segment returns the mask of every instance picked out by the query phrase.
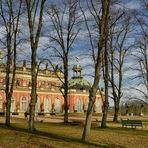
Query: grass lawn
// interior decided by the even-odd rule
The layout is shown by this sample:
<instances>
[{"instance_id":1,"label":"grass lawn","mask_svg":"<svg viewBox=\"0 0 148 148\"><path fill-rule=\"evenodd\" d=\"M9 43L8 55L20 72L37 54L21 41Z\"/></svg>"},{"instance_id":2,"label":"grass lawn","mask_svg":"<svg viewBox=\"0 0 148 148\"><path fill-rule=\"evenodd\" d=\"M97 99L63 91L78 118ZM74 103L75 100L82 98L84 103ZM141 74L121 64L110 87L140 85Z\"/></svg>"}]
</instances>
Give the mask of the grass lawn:
<instances>
[{"instance_id":1,"label":"grass lawn","mask_svg":"<svg viewBox=\"0 0 148 148\"><path fill-rule=\"evenodd\" d=\"M33 134L28 132L27 130L27 126L28 124L26 120L22 119L15 119L17 118L13 119L12 128L6 128L2 123L0 126L0 148L13 148L17 147L28 148L44 147L49 148L88 148L99 147L106 148L110 147L115 148L113 147L122 148L126 147L133 148L148 148L148 129L143 128L143 129L139 128L137 129L125 128L121 128L121 124L115 124L111 122L108 124L108 128L102 129L98 127L93 127L91 130L90 136L89 138L89 142L85 143L83 143L80 141L83 129L83 125L65 125L61 123L44 123L38 122L36 123L36 127L37 131Z\"/></svg>"}]
</instances>

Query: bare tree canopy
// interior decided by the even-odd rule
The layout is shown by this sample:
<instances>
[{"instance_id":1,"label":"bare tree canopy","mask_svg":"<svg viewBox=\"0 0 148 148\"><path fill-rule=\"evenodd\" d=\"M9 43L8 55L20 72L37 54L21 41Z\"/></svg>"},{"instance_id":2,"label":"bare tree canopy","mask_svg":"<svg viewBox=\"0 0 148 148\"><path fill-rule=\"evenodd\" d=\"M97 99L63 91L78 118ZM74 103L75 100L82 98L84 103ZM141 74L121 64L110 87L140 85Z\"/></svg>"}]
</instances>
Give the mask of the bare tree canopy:
<instances>
[{"instance_id":1,"label":"bare tree canopy","mask_svg":"<svg viewBox=\"0 0 148 148\"><path fill-rule=\"evenodd\" d=\"M109 14L110 4L110 0L104 0L103 2L102 0L101 17L100 17L97 15L98 28L99 32L98 45L97 57L95 67L95 74L94 81L89 93L89 102L88 106L87 115L86 117L84 129L82 137L82 141L86 141L88 139L89 131L90 133L91 124L91 120L92 116L93 108L96 98L96 94L98 90L98 84L100 80L100 72L102 60L103 49L105 46L105 41L107 37L108 24ZM94 8L93 9L96 13L96 9ZM92 0L89 2L93 3L93 1Z\"/></svg>"},{"instance_id":2,"label":"bare tree canopy","mask_svg":"<svg viewBox=\"0 0 148 148\"><path fill-rule=\"evenodd\" d=\"M18 8L17 9L15 8L16 4L16 1L9 0L3 1L5 0L1 0L0 3L0 19L2 24L0 25L4 26L5 30L4 32L3 30L3 37L4 38L0 39L0 43L2 44L4 49L6 49L6 67L5 65L6 70L5 83L6 105L6 119L5 124L8 126L10 126L10 116L11 100L13 92L13 87L15 80L16 62L17 46L19 45L20 41L19 37L18 39L19 30L19 26L20 16L22 13L22 0L20 0L17 4ZM12 73L12 76L9 75Z\"/></svg>"},{"instance_id":3,"label":"bare tree canopy","mask_svg":"<svg viewBox=\"0 0 148 148\"><path fill-rule=\"evenodd\" d=\"M37 51L40 37L40 33L41 33L43 17L45 1L47 0L27 0L25 1L26 3L27 14L28 20L28 24L30 36L31 55L31 74L32 80L31 85L32 83L31 95L30 110L29 125L29 129L30 131L34 131L35 129L34 125L35 109L35 105L37 101L37 59L36 61L37 55ZM38 19L37 24L36 23L36 19Z\"/></svg>"}]
</instances>

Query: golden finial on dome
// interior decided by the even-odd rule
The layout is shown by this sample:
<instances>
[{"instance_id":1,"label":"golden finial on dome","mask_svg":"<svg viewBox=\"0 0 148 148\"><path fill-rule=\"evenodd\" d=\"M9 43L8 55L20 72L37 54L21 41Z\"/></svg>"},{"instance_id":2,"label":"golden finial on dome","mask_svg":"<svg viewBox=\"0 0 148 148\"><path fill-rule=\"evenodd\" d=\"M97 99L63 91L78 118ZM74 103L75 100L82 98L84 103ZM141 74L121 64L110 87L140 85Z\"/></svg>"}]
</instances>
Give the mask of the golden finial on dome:
<instances>
[{"instance_id":1,"label":"golden finial on dome","mask_svg":"<svg viewBox=\"0 0 148 148\"><path fill-rule=\"evenodd\" d=\"M79 63L79 57L76 56L75 58L77 63Z\"/></svg>"}]
</instances>

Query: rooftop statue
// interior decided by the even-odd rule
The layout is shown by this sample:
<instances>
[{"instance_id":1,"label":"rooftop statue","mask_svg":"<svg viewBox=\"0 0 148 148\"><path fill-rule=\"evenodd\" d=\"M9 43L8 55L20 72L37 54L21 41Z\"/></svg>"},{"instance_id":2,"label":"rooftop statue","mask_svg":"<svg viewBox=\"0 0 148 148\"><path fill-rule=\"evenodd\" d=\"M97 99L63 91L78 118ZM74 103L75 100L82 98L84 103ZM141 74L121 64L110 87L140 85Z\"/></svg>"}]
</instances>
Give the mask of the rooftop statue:
<instances>
[{"instance_id":1,"label":"rooftop statue","mask_svg":"<svg viewBox=\"0 0 148 148\"><path fill-rule=\"evenodd\" d=\"M79 57L75 57L77 63L79 63Z\"/></svg>"}]
</instances>

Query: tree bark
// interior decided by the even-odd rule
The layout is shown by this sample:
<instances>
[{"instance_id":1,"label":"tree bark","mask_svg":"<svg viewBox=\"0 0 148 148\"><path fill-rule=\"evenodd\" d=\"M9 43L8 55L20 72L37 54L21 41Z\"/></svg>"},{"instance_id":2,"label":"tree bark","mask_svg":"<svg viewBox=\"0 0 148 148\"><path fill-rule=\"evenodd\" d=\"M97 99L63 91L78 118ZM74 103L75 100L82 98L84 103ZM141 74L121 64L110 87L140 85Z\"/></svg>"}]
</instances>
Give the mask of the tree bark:
<instances>
[{"instance_id":1,"label":"tree bark","mask_svg":"<svg viewBox=\"0 0 148 148\"><path fill-rule=\"evenodd\" d=\"M29 125L29 131L32 132L35 130L34 120L35 114L35 107L37 100L37 89L36 91L37 83L37 61L36 59L37 55L37 51L40 35L42 27L42 23L43 15L44 5L46 0L40 0L42 1L36 0L33 2L30 0L26 0L27 13L28 19L28 23L30 35L30 39L31 53L31 77L32 81L31 97L30 108ZM37 28L35 25L35 21L34 21L36 17L38 18L38 21ZM38 17L37 16L37 11L39 8L39 17ZM36 31L36 32L34 31L35 29Z\"/></svg>"},{"instance_id":2,"label":"tree bark","mask_svg":"<svg viewBox=\"0 0 148 148\"><path fill-rule=\"evenodd\" d=\"M90 134L91 122L93 112L93 108L94 102L91 100L88 107L86 118L84 129L82 137L82 141L87 141L88 140L89 132Z\"/></svg>"},{"instance_id":3,"label":"tree bark","mask_svg":"<svg viewBox=\"0 0 148 148\"><path fill-rule=\"evenodd\" d=\"M100 35L98 43L98 47L97 60L95 67L95 73L94 82L92 88L90 89L89 96L89 102L85 124L82 137L82 141L87 141L88 139L89 134L91 126L91 120L92 116L93 108L96 98L96 94L98 90L98 86L100 78L100 72L102 61L103 48L104 48L107 32L108 21L109 13L110 4L110 0L106 0L102 1L102 14L101 19L99 25Z\"/></svg>"},{"instance_id":4,"label":"tree bark","mask_svg":"<svg viewBox=\"0 0 148 148\"><path fill-rule=\"evenodd\" d=\"M68 59L67 58L69 57L65 57L64 64L64 81L65 79L64 88L64 123L67 124L68 122Z\"/></svg>"},{"instance_id":5,"label":"tree bark","mask_svg":"<svg viewBox=\"0 0 148 148\"><path fill-rule=\"evenodd\" d=\"M126 40L128 32L129 32L130 17L126 19L125 23L122 22L123 25L124 26L119 29L121 30L116 31L116 29L115 29L117 25L111 27L109 31L110 31L110 39L109 46L110 54L109 58L110 62L110 79L109 79L111 86L112 94L112 98L114 102L114 114L113 121L116 122L118 121L118 115L116 114L119 114L119 107L120 101L123 95L122 91L123 79L123 67L126 54L128 50L131 46L132 45L128 46L127 45L124 49L124 44ZM118 55L117 53L118 51Z\"/></svg>"},{"instance_id":6,"label":"tree bark","mask_svg":"<svg viewBox=\"0 0 148 148\"><path fill-rule=\"evenodd\" d=\"M103 104L103 113L101 127L104 128L106 127L107 117L108 109L109 105L108 98L108 90L109 76L109 72L108 68L109 70L108 63L108 48L107 44L108 38L108 31L107 32L105 44L104 53L105 62L104 60L105 65L105 69L104 73L105 71L104 77L105 91L105 100ZM107 30L108 30L108 26L107 25Z\"/></svg>"},{"instance_id":7,"label":"tree bark","mask_svg":"<svg viewBox=\"0 0 148 148\"><path fill-rule=\"evenodd\" d=\"M68 122L68 100L67 102L68 99L65 95L64 99L65 103L64 104L64 123L67 124Z\"/></svg>"},{"instance_id":8,"label":"tree bark","mask_svg":"<svg viewBox=\"0 0 148 148\"><path fill-rule=\"evenodd\" d=\"M113 122L118 122L119 110L119 102L114 102L114 113Z\"/></svg>"},{"instance_id":9,"label":"tree bark","mask_svg":"<svg viewBox=\"0 0 148 148\"><path fill-rule=\"evenodd\" d=\"M103 115L102 118L101 127L104 128L108 125L105 124L107 123L107 119L108 107L108 103L107 99L104 103Z\"/></svg>"},{"instance_id":10,"label":"tree bark","mask_svg":"<svg viewBox=\"0 0 148 148\"><path fill-rule=\"evenodd\" d=\"M51 44L55 52L55 57L62 61L61 62L61 64L59 60L59 66L60 64L63 68L63 70L61 69L62 74L63 72L64 78L64 79L60 77L57 74L57 76L62 84L62 87L60 87L60 90L63 96L64 100L64 123L67 124L68 122L68 79L69 75L68 71L69 67L68 61L69 63L69 53L70 51L73 47L73 45L78 35L80 30L80 26L79 26L81 22L79 19L79 15L77 11L78 0L69 0L67 1L62 1L61 5L59 6L58 4L53 6L49 9L47 11L48 15L49 13L50 20L55 31L55 34L51 34L50 36L51 40ZM54 70L55 67L52 61L50 59L50 62ZM67 18L68 19L63 19L63 18ZM52 44L53 41L53 46Z\"/></svg>"},{"instance_id":11,"label":"tree bark","mask_svg":"<svg viewBox=\"0 0 148 148\"><path fill-rule=\"evenodd\" d=\"M6 89L5 87L6 102L6 115L5 124L6 126L10 126L10 115L11 101L11 96L12 96L9 91L10 85L10 71L11 57L10 48L12 47L9 47L10 45L10 43L6 43L9 44L9 46L7 46L8 54L7 58L6 73L5 81Z\"/></svg>"},{"instance_id":12,"label":"tree bark","mask_svg":"<svg viewBox=\"0 0 148 148\"><path fill-rule=\"evenodd\" d=\"M6 97L6 117L5 124L6 126L10 126L10 113L11 103L11 99L9 93L8 93Z\"/></svg>"},{"instance_id":13,"label":"tree bark","mask_svg":"<svg viewBox=\"0 0 148 148\"><path fill-rule=\"evenodd\" d=\"M12 97L14 84L15 80L16 62L16 51L18 43L18 37L17 39L19 24L18 26L19 22L22 8L22 0L19 1L18 4L18 8L16 12L16 7L14 11L14 5L15 1L10 0L12 1L7 1L6 3L3 1L1 1L0 5L0 17L2 17L2 18L6 32L6 38L7 60L6 69L5 84L6 88L5 86L6 105L6 114L5 125L10 126L10 117L11 99ZM8 8L8 10L6 9L4 8ZM7 11L7 13L4 12ZM8 14L8 15L5 14L9 13Z\"/></svg>"},{"instance_id":14,"label":"tree bark","mask_svg":"<svg viewBox=\"0 0 148 148\"><path fill-rule=\"evenodd\" d=\"M34 131L35 129L34 125L35 111L35 107L37 100L37 95L36 91L37 83L37 77L36 66L37 68L36 64L37 66L36 61L36 54L35 50L32 50L32 62L31 66L32 72L31 71L32 79L32 84L31 95L30 110L29 126L29 131Z\"/></svg>"}]
</instances>

